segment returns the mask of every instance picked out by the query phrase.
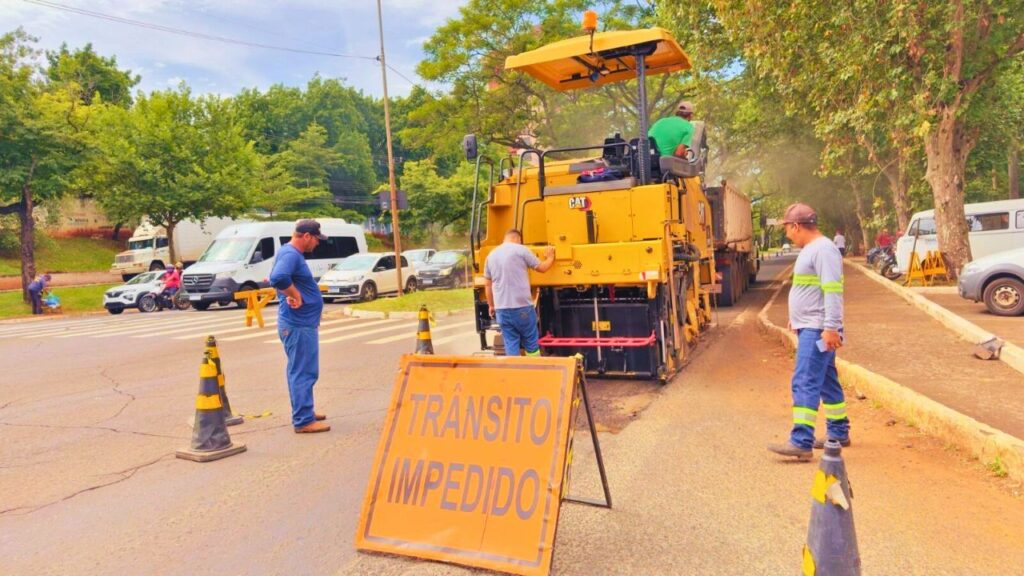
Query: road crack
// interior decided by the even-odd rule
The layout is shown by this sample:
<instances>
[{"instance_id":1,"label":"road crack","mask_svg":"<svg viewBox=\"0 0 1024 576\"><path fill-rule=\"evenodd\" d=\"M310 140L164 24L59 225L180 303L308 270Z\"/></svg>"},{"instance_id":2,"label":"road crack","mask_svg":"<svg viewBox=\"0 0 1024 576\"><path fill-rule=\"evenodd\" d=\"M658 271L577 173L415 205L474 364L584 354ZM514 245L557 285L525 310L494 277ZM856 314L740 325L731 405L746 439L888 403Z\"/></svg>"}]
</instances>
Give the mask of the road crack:
<instances>
[{"instance_id":1,"label":"road crack","mask_svg":"<svg viewBox=\"0 0 1024 576\"><path fill-rule=\"evenodd\" d=\"M137 435L141 436L170 439L180 439L182 437L127 430L112 427L93 425L71 426L67 426L44 424L39 424L0 422L0 425L14 427L26 427L71 430L95 430L108 431L116 433Z\"/></svg>"},{"instance_id":2,"label":"road crack","mask_svg":"<svg viewBox=\"0 0 1024 576\"><path fill-rule=\"evenodd\" d=\"M22 506L0 510L0 516L24 516L71 499L81 494L93 491L126 481L134 476L136 472L142 469L155 464L169 457L175 456L173 452L162 455L151 461L122 470L103 474L103 476L118 475L119 477L107 482L100 483L83 488L59 499L43 504L35 506Z\"/></svg>"},{"instance_id":3,"label":"road crack","mask_svg":"<svg viewBox=\"0 0 1024 576\"><path fill-rule=\"evenodd\" d=\"M99 372L100 376L109 381L114 386L110 389L115 393L127 397L126 401L116 413L109 417L101 420L94 423L93 426L106 422L115 418L121 414L130 404L136 400L136 396L120 389L121 383L108 374L107 373L107 369L104 369Z\"/></svg>"}]
</instances>

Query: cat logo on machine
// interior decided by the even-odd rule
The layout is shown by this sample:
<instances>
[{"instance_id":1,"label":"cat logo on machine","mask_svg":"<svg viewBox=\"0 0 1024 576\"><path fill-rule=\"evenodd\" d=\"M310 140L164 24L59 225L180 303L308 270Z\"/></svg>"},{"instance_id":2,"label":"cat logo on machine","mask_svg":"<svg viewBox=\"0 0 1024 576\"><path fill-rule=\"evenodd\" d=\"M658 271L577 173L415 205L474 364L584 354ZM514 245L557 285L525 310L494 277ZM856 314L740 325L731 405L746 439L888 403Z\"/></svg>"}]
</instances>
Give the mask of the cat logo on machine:
<instances>
[{"instance_id":1,"label":"cat logo on machine","mask_svg":"<svg viewBox=\"0 0 1024 576\"><path fill-rule=\"evenodd\" d=\"M592 207L592 203L588 196L571 196L569 199L569 208L586 212L590 211Z\"/></svg>"}]
</instances>

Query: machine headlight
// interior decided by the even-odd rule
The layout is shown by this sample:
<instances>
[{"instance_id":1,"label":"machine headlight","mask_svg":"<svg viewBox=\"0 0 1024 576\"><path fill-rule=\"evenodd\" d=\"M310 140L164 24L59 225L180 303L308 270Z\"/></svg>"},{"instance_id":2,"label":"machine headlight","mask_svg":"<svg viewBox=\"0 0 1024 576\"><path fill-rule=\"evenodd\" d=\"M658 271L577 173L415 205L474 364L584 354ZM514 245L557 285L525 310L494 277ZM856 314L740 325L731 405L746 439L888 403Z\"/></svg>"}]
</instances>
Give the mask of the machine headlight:
<instances>
[{"instance_id":1,"label":"machine headlight","mask_svg":"<svg viewBox=\"0 0 1024 576\"><path fill-rule=\"evenodd\" d=\"M232 278L233 274L230 270L225 272L215 273L215 279L221 280L225 279L229 279Z\"/></svg>"},{"instance_id":2,"label":"machine headlight","mask_svg":"<svg viewBox=\"0 0 1024 576\"><path fill-rule=\"evenodd\" d=\"M439 273L440 276L447 276L451 275L454 269L455 268L448 268L446 269L442 269Z\"/></svg>"}]
</instances>

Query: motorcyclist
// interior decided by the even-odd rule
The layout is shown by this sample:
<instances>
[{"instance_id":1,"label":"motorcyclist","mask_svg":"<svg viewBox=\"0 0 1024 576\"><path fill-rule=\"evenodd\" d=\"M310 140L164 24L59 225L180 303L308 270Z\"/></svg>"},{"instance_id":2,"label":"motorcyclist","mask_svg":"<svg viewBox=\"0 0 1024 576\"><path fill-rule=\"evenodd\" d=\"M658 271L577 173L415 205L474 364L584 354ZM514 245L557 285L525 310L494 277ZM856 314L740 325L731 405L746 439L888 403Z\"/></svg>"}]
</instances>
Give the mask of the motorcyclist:
<instances>
[{"instance_id":1,"label":"motorcyclist","mask_svg":"<svg viewBox=\"0 0 1024 576\"><path fill-rule=\"evenodd\" d=\"M172 301L175 294L180 290L181 284L181 273L178 267L168 265L163 280L163 287L160 295L168 301ZM177 266L181 266L179 262Z\"/></svg>"}]
</instances>

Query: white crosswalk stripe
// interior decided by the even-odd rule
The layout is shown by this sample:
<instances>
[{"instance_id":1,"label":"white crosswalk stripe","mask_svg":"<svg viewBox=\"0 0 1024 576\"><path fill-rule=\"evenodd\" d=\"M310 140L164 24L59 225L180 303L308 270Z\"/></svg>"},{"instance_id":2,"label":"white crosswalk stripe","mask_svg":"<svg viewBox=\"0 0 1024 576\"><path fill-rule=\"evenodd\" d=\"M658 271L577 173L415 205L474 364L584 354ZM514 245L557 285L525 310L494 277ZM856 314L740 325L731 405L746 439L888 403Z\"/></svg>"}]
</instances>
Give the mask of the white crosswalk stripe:
<instances>
[{"instance_id":1,"label":"white crosswalk stripe","mask_svg":"<svg viewBox=\"0 0 1024 576\"><path fill-rule=\"evenodd\" d=\"M353 318L348 318L346 322L340 321L336 323L344 323L344 326L319 331L320 343L322 344L326 342L323 338L324 335L336 334L344 331L380 326L386 324L393 324L399 320L380 320ZM279 338L266 340L262 343L269 344L280 343ZM322 322L321 328L326 324Z\"/></svg>"},{"instance_id":2,"label":"white crosswalk stripe","mask_svg":"<svg viewBox=\"0 0 1024 576\"><path fill-rule=\"evenodd\" d=\"M217 320L203 326L206 331L205 334L209 335L210 331L216 330L220 327L228 328L241 325L244 328L245 321L243 317L236 317ZM150 338L195 331L199 328L196 324L183 327L171 327L172 329L159 331L154 333L138 334L133 335L132 338ZM276 318L265 318L265 325L272 326L276 323Z\"/></svg>"},{"instance_id":3,"label":"white crosswalk stripe","mask_svg":"<svg viewBox=\"0 0 1024 576\"><path fill-rule=\"evenodd\" d=\"M410 325L408 320L403 321L399 320L383 320L378 322L378 326L385 323L401 322L403 323L353 333L325 340L321 340L321 344L329 344L354 339L379 333L397 330L409 330L410 328L414 331L417 324L413 321Z\"/></svg>"},{"instance_id":4,"label":"white crosswalk stripe","mask_svg":"<svg viewBox=\"0 0 1024 576\"><path fill-rule=\"evenodd\" d=\"M113 327L85 332L80 332L68 335L56 336L58 338L64 338L87 335L96 338L134 334L145 332L158 331L169 328L189 326L199 326L231 320L223 317L216 317L204 315L186 319L169 315L168 316L148 323L130 327Z\"/></svg>"},{"instance_id":5,"label":"white crosswalk stripe","mask_svg":"<svg viewBox=\"0 0 1024 576\"><path fill-rule=\"evenodd\" d=\"M31 339L47 338L100 337L123 335L182 328L194 326L197 330L201 325L235 322L244 322L244 315L240 311L229 314L189 314L168 311L163 313L140 315L132 318L114 317L95 322L61 322L61 325L44 330L23 331L0 337Z\"/></svg>"},{"instance_id":6,"label":"white crosswalk stripe","mask_svg":"<svg viewBox=\"0 0 1024 576\"><path fill-rule=\"evenodd\" d=\"M94 329L115 324L132 325L152 320L148 317L142 317L136 316L131 318L120 318L108 317L101 320L91 321L57 321L41 323L32 323L33 326L1 335L0 337L15 337L29 335L47 335L65 333L74 330Z\"/></svg>"},{"instance_id":7,"label":"white crosswalk stripe","mask_svg":"<svg viewBox=\"0 0 1024 576\"><path fill-rule=\"evenodd\" d=\"M442 345L447 343L465 338L472 336L475 337L479 335L475 330L467 332L464 332L457 334L434 340L432 342L434 346Z\"/></svg>"},{"instance_id":8,"label":"white crosswalk stripe","mask_svg":"<svg viewBox=\"0 0 1024 576\"><path fill-rule=\"evenodd\" d=\"M160 335L164 333L168 330L191 329L197 329L201 327L215 326L227 324L241 323L244 321L239 318L218 318L211 317L200 320L185 322L176 322L170 320L150 325L121 330L117 329L113 329L100 333L90 335L91 338L105 338L117 336L139 335L143 336L150 335Z\"/></svg>"},{"instance_id":9,"label":"white crosswalk stripe","mask_svg":"<svg viewBox=\"0 0 1024 576\"><path fill-rule=\"evenodd\" d=\"M410 335L403 334L403 335L392 336L369 341L368 344L385 344L395 342L406 339L414 340L416 338L416 334ZM475 324L471 321L437 327L431 329L431 334L452 330Z\"/></svg>"},{"instance_id":10,"label":"white crosswalk stripe","mask_svg":"<svg viewBox=\"0 0 1024 576\"><path fill-rule=\"evenodd\" d=\"M276 334L276 322L272 322L268 321L264 329L260 329L256 327L245 327L223 330L218 330L213 334L219 342L225 342L249 339ZM320 327L336 325L353 321L349 318L345 318L321 322ZM198 333L175 337L175 339L188 339L200 336L208 336L208 332ZM225 338L220 335L225 334L232 333L246 331L252 332L249 334Z\"/></svg>"}]
</instances>

